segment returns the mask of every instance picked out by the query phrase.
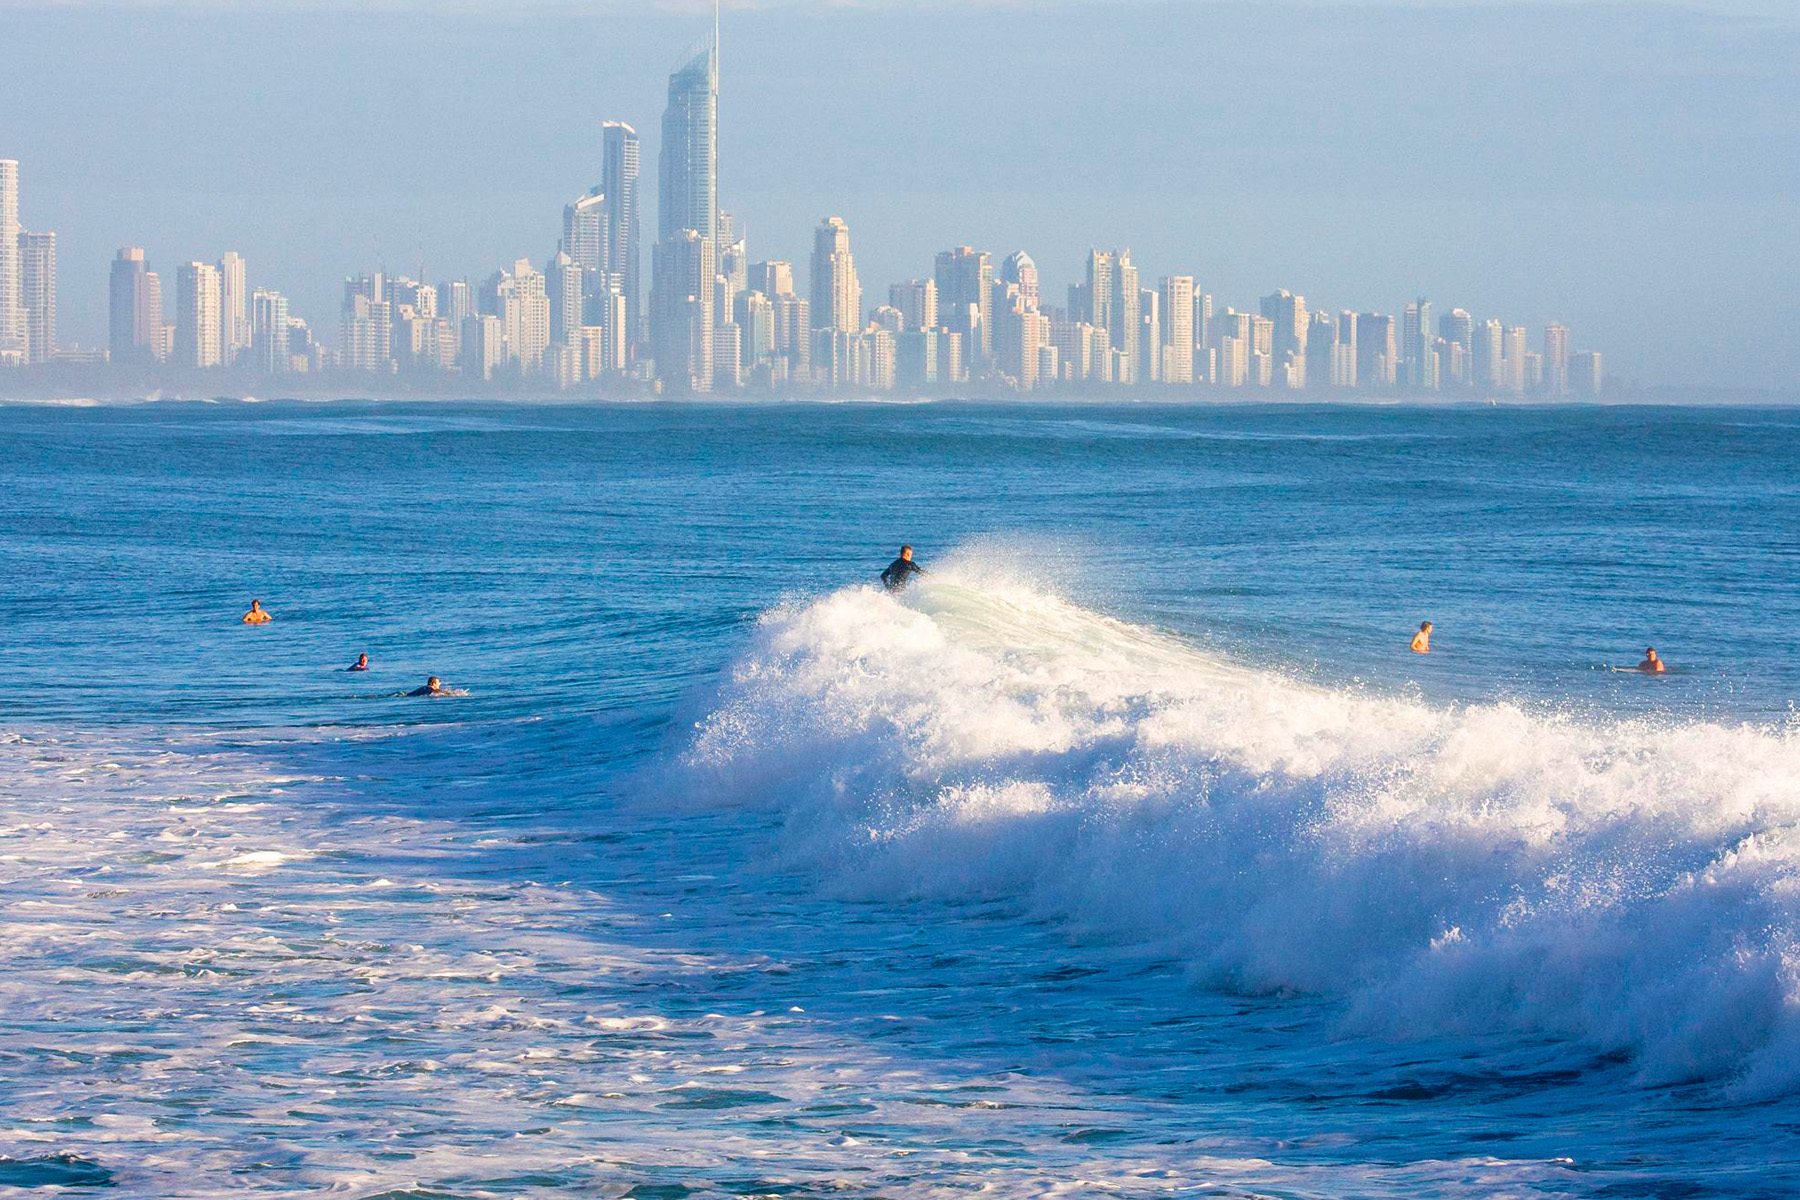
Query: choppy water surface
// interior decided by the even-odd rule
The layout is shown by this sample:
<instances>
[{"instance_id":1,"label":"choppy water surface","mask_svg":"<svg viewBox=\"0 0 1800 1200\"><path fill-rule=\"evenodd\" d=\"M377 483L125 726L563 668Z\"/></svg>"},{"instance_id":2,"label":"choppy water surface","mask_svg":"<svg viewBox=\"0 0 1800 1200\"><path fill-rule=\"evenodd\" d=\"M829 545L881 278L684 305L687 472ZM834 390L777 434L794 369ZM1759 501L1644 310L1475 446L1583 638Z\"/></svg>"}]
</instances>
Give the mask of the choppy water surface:
<instances>
[{"instance_id":1,"label":"choppy water surface","mask_svg":"<svg viewBox=\"0 0 1800 1200\"><path fill-rule=\"evenodd\" d=\"M0 1188L25 1194L450 1196L1789 1196L1800 1188L1800 597L1800 415L1768 411L1043 408L525 408L373 404L0 408L0 1142ZM865 585L905 539L934 573L898 602ZM1616 672L1650 643L1676 667L1662 680ZM469 694L431 702L398 697L431 672ZM1404 652L1421 618L1439 625L1430 659ZM253 596L277 615L260 630L234 623Z\"/></svg>"}]
</instances>

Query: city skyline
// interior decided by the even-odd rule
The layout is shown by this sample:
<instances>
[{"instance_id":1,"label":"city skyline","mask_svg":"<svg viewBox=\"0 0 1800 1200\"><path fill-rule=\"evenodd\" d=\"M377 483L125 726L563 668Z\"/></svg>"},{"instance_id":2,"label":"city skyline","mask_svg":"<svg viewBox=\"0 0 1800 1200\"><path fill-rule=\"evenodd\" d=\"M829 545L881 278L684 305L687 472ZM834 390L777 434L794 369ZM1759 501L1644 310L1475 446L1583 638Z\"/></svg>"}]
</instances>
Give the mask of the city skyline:
<instances>
[{"instance_id":1,"label":"city skyline","mask_svg":"<svg viewBox=\"0 0 1800 1200\"><path fill-rule=\"evenodd\" d=\"M1223 243L1258 239L1204 235L1211 213L1197 209L1190 250L1168 254L1161 238L1143 239L1131 236L1131 223L1123 213L1115 232L1102 231L1090 238L1052 243L1025 233L976 239L979 229L962 230L922 212L918 221L940 228L935 249L924 255L890 240L883 222L864 219L867 202L838 203L829 192L822 192L802 214L784 213L783 223L802 223L800 238L791 237L784 227L771 234L757 221L759 176L766 176L775 164L755 158L723 173L730 182L723 199L710 199L713 212L725 206L739 213L736 237L749 235L753 260L782 259L796 262L803 294L808 288L808 243L821 215L845 215L855 238L855 256L865 298L860 317L870 317L888 286L929 273L932 258L944 245L977 244L998 263L1021 249L1045 269L1040 287L1046 306L1060 305L1062 291L1087 276L1086 249L1103 245L1136 248L1145 286L1154 289L1165 276L1192 276L1222 304L1254 310L1262 297L1284 288L1311 299L1315 310L1322 299L1331 311L1390 312L1398 316L1404 300L1425 293L1439 298L1439 312L1462 306L1482 319L1498 311L1508 329L1521 324L1537 332L1550 324L1576 329L1576 349L1599 345L1614 355L1613 373L1639 376L1647 383L1686 382L1680 374L1646 374L1630 357L1621 362L1613 346L1594 330L1618 323L1616 315L1598 323L1580 318L1583 305L1553 303L1558 287L1547 281L1544 299L1531 298L1523 305L1502 305L1481 299L1493 287L1456 287L1454 271L1448 284L1429 277L1397 290L1375 270L1366 284L1333 286L1328 280L1342 268L1324 259L1311 269L1281 269L1280 263L1293 256L1278 246L1267 254L1268 265L1245 286L1230 269L1212 267ZM192 249L165 245L148 236L131 236L108 249L107 258L122 245L144 244L162 276L165 309L174 310L173 276L182 261L210 262L235 249L249 259L252 290L270 288L284 292L292 310L305 316L326 342L335 341L336 314L317 298L332 275L365 273L387 261L389 276L417 275L415 252L365 252L341 274L322 264L300 276L288 273L281 252L259 255L246 243L218 239ZM91 233L70 234L71 224L62 212L47 212L35 163L29 158L25 226L40 229L55 226L62 240L63 340L105 344L104 327L96 331L94 313L106 313L106 291L93 283L105 271L78 264L70 254L70 238L91 244ZM614 108L582 114L576 133L569 135L561 177L581 179L580 188L566 188L558 209L584 191L604 185L600 128L610 123L657 129L649 104L642 96L625 98ZM733 79L723 148L715 135L710 179L702 190L718 196L718 157L743 159L733 141L768 123L772 114L751 108L749 99L740 99ZM555 221L539 211L523 215L508 205L504 221L528 221L537 232L496 259L500 264L527 257L540 272L553 266ZM417 241L427 249L423 279L483 278L496 260L483 263L451 262L428 248L443 240L436 229L421 227ZM1693 377L1732 386L1730 372L1707 360L1712 353L1703 336L1696 336L1690 371ZM773 67L751 52L740 52L733 60L752 81ZM1755 361L1767 368L1791 348L1767 340ZM666 157L669 138L643 148L653 161ZM735 19L752 36L764 21L759 14ZM644 185L663 189L668 171L660 169ZM956 149L945 148L946 166L962 161ZM726 247L718 245L715 229L714 272ZM1761 383L1752 373L1737 380L1740 385ZM647 287L626 290L627 297L650 292ZM693 20L673 24L694 33ZM1638 324L1648 325L1648 317L1640 310ZM716 54L709 71L716 83ZM1284 343L1291 352L1296 346L1291 336ZM238 317L240 329L249 323L247 317ZM242 351L235 343L226 356ZM663 220L660 203L654 221ZM609 228L608 243L618 240ZM998 218L984 219L991 228Z\"/></svg>"}]
</instances>

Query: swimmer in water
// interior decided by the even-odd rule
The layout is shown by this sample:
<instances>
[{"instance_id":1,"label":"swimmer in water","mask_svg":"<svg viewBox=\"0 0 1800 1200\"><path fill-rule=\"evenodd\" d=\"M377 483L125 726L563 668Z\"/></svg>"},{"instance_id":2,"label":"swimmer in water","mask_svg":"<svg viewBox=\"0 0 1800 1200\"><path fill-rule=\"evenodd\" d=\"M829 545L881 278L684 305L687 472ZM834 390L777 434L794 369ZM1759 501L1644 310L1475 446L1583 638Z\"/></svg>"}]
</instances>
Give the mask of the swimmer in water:
<instances>
[{"instance_id":1,"label":"swimmer in water","mask_svg":"<svg viewBox=\"0 0 1800 1200\"><path fill-rule=\"evenodd\" d=\"M900 550L899 557L884 570L880 577L883 585L888 592L895 593L901 591L910 583L913 576L926 573L913 560L913 546L904 544Z\"/></svg>"},{"instance_id":2,"label":"swimmer in water","mask_svg":"<svg viewBox=\"0 0 1800 1200\"><path fill-rule=\"evenodd\" d=\"M1426 621L1421 623L1419 630L1412 639L1410 649L1414 652L1420 654L1430 654L1430 638L1434 627L1432 622Z\"/></svg>"},{"instance_id":3,"label":"swimmer in water","mask_svg":"<svg viewBox=\"0 0 1800 1200\"><path fill-rule=\"evenodd\" d=\"M1636 667L1639 671L1648 674L1661 674L1666 673L1666 665L1654 648L1647 648L1645 652L1646 658Z\"/></svg>"},{"instance_id":4,"label":"swimmer in water","mask_svg":"<svg viewBox=\"0 0 1800 1200\"><path fill-rule=\"evenodd\" d=\"M444 696L450 694L441 686L439 677L434 675L429 677L425 685L405 694L408 697L431 697Z\"/></svg>"},{"instance_id":5,"label":"swimmer in water","mask_svg":"<svg viewBox=\"0 0 1800 1200\"><path fill-rule=\"evenodd\" d=\"M266 623L272 620L272 616L260 606L260 600L253 600L250 609L241 619L241 623L248 625L258 625Z\"/></svg>"},{"instance_id":6,"label":"swimmer in water","mask_svg":"<svg viewBox=\"0 0 1800 1200\"><path fill-rule=\"evenodd\" d=\"M361 653L356 661L350 666L346 670L350 672L365 672L370 670L370 661L367 653Z\"/></svg>"}]
</instances>

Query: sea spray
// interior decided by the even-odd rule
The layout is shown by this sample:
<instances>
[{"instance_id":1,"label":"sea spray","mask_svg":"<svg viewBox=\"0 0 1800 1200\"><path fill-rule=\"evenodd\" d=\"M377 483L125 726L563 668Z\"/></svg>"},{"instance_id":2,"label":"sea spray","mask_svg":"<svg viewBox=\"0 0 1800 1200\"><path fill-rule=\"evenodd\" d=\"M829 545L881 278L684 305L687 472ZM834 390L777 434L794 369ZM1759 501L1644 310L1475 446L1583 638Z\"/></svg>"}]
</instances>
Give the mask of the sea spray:
<instances>
[{"instance_id":1,"label":"sea spray","mask_svg":"<svg viewBox=\"0 0 1800 1200\"><path fill-rule=\"evenodd\" d=\"M769 612L731 671L682 764L689 788L718 802L781 806L791 854L821 867L830 886L861 898L1007 899L1084 939L1142 942L1181 956L1198 984L1261 992L1302 991L1343 997L1351 1028L1388 1035L1533 1031L1635 1056L1645 1083L1727 1078L1759 1095L1800 1085L1800 741L1793 729L1672 720L1600 721L1502 703L1456 706L1327 688L1234 663L1161 633L1086 610L1032 585L950 569L898 599L860 586Z\"/></svg>"}]
</instances>

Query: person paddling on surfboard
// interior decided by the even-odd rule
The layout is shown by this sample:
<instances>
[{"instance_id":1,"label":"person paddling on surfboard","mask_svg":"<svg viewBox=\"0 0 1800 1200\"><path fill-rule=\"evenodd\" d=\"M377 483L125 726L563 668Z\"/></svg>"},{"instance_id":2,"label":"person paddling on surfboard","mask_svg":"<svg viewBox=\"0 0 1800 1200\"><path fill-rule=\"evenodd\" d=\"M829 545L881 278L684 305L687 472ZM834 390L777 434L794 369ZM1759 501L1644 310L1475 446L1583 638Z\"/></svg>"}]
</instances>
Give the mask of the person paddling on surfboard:
<instances>
[{"instance_id":1,"label":"person paddling on surfboard","mask_svg":"<svg viewBox=\"0 0 1800 1200\"><path fill-rule=\"evenodd\" d=\"M448 691L442 687L439 678L434 675L429 677L425 685L405 694L407 698L418 697L436 697L450 695Z\"/></svg>"},{"instance_id":2,"label":"person paddling on surfboard","mask_svg":"<svg viewBox=\"0 0 1800 1200\"><path fill-rule=\"evenodd\" d=\"M896 593L904 589L910 582L913 576L925 574L924 570L913 561L913 546L904 544L900 549L899 556L882 573L880 577L883 585L888 592Z\"/></svg>"},{"instance_id":3,"label":"person paddling on surfboard","mask_svg":"<svg viewBox=\"0 0 1800 1200\"><path fill-rule=\"evenodd\" d=\"M1654 648L1648 648L1645 652L1646 658L1638 665L1637 670L1647 674L1661 674L1666 673L1666 665Z\"/></svg>"}]
</instances>

